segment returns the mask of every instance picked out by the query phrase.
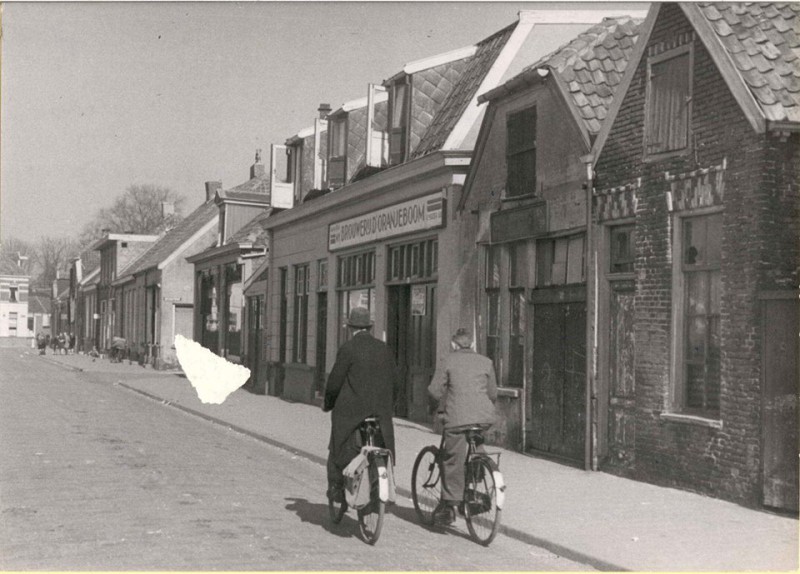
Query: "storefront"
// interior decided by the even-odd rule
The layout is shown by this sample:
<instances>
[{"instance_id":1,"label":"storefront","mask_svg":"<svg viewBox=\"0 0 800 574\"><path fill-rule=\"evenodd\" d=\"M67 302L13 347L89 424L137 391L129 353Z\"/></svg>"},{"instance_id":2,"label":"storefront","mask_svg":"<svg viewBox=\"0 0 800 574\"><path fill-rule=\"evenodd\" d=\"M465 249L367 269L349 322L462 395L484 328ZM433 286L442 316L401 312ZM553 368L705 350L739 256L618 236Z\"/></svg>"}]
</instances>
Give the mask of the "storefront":
<instances>
[{"instance_id":1,"label":"storefront","mask_svg":"<svg viewBox=\"0 0 800 574\"><path fill-rule=\"evenodd\" d=\"M325 378L334 364L338 347L351 336L345 322L352 307L368 307L374 322L373 335L386 342L394 352L402 379L395 391L395 414L419 421L427 421L427 388L436 366L439 311L439 239L447 230L446 208L449 196L459 191L464 169L463 162L451 162L441 155L423 159L428 175L425 181L409 177L412 170L390 169L348 186L347 193L333 193L274 216L265 224L271 235L271 273L267 291L269 394L307 402L318 400L324 389Z\"/></svg>"}]
</instances>

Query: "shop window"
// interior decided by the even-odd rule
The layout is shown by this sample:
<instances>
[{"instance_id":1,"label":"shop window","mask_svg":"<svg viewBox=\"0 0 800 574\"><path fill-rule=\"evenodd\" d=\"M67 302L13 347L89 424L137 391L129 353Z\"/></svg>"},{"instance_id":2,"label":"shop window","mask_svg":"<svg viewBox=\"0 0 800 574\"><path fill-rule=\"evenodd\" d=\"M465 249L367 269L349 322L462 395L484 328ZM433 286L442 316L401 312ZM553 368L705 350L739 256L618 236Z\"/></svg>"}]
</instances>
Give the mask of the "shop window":
<instances>
[{"instance_id":1,"label":"shop window","mask_svg":"<svg viewBox=\"0 0 800 574\"><path fill-rule=\"evenodd\" d=\"M405 161L408 136L408 122L407 117L409 104L407 95L408 93L408 85L404 83L396 83L391 86L389 109L390 118L389 133L389 160L391 165L396 165Z\"/></svg>"},{"instance_id":2,"label":"shop window","mask_svg":"<svg viewBox=\"0 0 800 574\"><path fill-rule=\"evenodd\" d=\"M537 241L537 287L545 287L583 283L585 279L585 236L581 234L572 236Z\"/></svg>"},{"instance_id":3,"label":"shop window","mask_svg":"<svg viewBox=\"0 0 800 574\"><path fill-rule=\"evenodd\" d=\"M635 225L622 225L610 228L610 273L629 273L634 271L635 251Z\"/></svg>"},{"instance_id":4,"label":"shop window","mask_svg":"<svg viewBox=\"0 0 800 574\"><path fill-rule=\"evenodd\" d=\"M416 242L389 247L388 281L405 281L410 279L421 280L435 280L438 273L438 239L428 239Z\"/></svg>"},{"instance_id":5,"label":"shop window","mask_svg":"<svg viewBox=\"0 0 800 574\"><path fill-rule=\"evenodd\" d=\"M536 193L536 141L537 119L536 107L534 106L508 115L506 120L507 134L506 156L507 164L507 182L506 193L507 197L514 197Z\"/></svg>"},{"instance_id":6,"label":"shop window","mask_svg":"<svg viewBox=\"0 0 800 574\"><path fill-rule=\"evenodd\" d=\"M674 393L677 410L690 414L717 417L719 413L720 387L720 332L721 250L722 214L715 214L683 219L680 247L680 273L676 281L682 281L684 287L673 290L676 305L683 325L674 331L681 339L676 346L679 354Z\"/></svg>"},{"instance_id":7,"label":"shop window","mask_svg":"<svg viewBox=\"0 0 800 574\"><path fill-rule=\"evenodd\" d=\"M339 293L339 338L340 344L350 338L350 332L347 326L347 319L352 308L360 306L368 308L373 322L375 318L375 292L374 288L375 274L375 251L370 251L339 257L337 265L337 286Z\"/></svg>"},{"instance_id":8,"label":"shop window","mask_svg":"<svg viewBox=\"0 0 800 574\"><path fill-rule=\"evenodd\" d=\"M226 350L226 355L241 356L242 348L242 325L244 301L243 297L242 266L237 264L227 264L225 267L226 302L227 312L227 333L225 334Z\"/></svg>"},{"instance_id":9,"label":"shop window","mask_svg":"<svg viewBox=\"0 0 800 574\"><path fill-rule=\"evenodd\" d=\"M295 266L294 312L293 329L293 348L292 359L294 363L306 363L307 359L308 312L309 278L309 264Z\"/></svg>"},{"instance_id":10,"label":"shop window","mask_svg":"<svg viewBox=\"0 0 800 574\"><path fill-rule=\"evenodd\" d=\"M347 136L347 121L346 117L343 117L329 120L329 150L330 150L328 162L328 181L329 187L334 189L343 186L346 182Z\"/></svg>"},{"instance_id":11,"label":"shop window","mask_svg":"<svg viewBox=\"0 0 800 574\"><path fill-rule=\"evenodd\" d=\"M689 146L692 89L691 74L692 50L691 45L685 45L658 55L648 58L648 69L645 134L645 155L651 159L686 151Z\"/></svg>"},{"instance_id":12,"label":"shop window","mask_svg":"<svg viewBox=\"0 0 800 574\"><path fill-rule=\"evenodd\" d=\"M500 287L501 273L500 268L501 246L495 245L486 247L485 291L487 304L486 339L486 355L494 361L495 370L499 373L500 347Z\"/></svg>"}]
</instances>

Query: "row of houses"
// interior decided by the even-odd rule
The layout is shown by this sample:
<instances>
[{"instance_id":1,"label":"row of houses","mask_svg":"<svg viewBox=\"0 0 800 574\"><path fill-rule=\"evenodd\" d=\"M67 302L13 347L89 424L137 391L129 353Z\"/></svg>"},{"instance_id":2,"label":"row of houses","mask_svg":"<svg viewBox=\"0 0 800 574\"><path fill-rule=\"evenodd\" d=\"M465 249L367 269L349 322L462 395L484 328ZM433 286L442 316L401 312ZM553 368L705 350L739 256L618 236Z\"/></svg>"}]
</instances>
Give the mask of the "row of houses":
<instances>
[{"instance_id":1,"label":"row of houses","mask_svg":"<svg viewBox=\"0 0 800 574\"><path fill-rule=\"evenodd\" d=\"M519 451L650 482L687 489L749 505L797 511L798 493L798 129L800 125L800 46L796 3L655 3L646 14L610 15L597 11L522 11L514 23L473 45L410 63L335 110L322 103L311 125L272 147L266 164L258 151L247 181L226 190L219 181L206 183L206 202L162 237L107 233L92 249L100 258L90 265L88 253L74 260L65 297L81 349L106 348L113 336L125 337L132 358L161 367L174 364L174 335L186 334L219 355L251 368L251 389L295 401L318 402L337 349L348 338L345 319L352 306L368 306L378 335L392 348L402 375L395 405L395 416L428 423L426 387L457 326L473 328L478 350L493 359L500 384L492 442Z\"/></svg>"}]
</instances>

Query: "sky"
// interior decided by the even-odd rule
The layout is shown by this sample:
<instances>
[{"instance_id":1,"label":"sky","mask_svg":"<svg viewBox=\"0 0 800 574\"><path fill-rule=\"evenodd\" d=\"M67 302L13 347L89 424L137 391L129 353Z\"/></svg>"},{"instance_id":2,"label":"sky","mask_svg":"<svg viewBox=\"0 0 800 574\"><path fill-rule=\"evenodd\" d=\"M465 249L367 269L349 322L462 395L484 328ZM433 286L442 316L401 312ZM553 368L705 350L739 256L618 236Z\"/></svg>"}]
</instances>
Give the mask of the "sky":
<instances>
[{"instance_id":1,"label":"sky","mask_svg":"<svg viewBox=\"0 0 800 574\"><path fill-rule=\"evenodd\" d=\"M406 63L473 44L515 21L519 10L617 8L620 14L648 7L641 3L400 2L94 3L43 3L7 2L2 5L2 51L0 55L0 240L14 237L32 242L42 236L76 236L97 209L109 206L129 185L150 183L169 187L186 197L186 214L204 200L204 181L221 180L225 189L246 181L257 149L268 159L270 143L280 143L313 123L320 103L328 103L335 109L345 102L366 96L368 83L379 83L400 71Z\"/></svg>"}]
</instances>

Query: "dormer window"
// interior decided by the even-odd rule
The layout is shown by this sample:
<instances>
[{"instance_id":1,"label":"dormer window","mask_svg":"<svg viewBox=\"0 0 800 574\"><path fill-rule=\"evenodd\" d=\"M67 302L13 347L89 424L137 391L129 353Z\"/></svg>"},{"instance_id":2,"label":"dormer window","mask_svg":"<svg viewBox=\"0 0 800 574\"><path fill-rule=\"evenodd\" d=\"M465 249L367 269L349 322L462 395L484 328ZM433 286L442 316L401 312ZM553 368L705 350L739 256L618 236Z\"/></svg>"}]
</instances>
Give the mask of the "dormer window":
<instances>
[{"instance_id":1,"label":"dormer window","mask_svg":"<svg viewBox=\"0 0 800 574\"><path fill-rule=\"evenodd\" d=\"M406 160L407 140L407 132L408 86L404 83L396 83L391 86L390 105L390 130L389 141L390 165L396 165L401 163Z\"/></svg>"},{"instance_id":2,"label":"dormer window","mask_svg":"<svg viewBox=\"0 0 800 574\"><path fill-rule=\"evenodd\" d=\"M512 113L507 116L507 144L506 148L507 170L507 176L506 197L514 197L533 195L536 191L536 140L537 120L536 107L532 106L517 112Z\"/></svg>"},{"instance_id":3,"label":"dormer window","mask_svg":"<svg viewBox=\"0 0 800 574\"><path fill-rule=\"evenodd\" d=\"M343 186L346 181L347 131L347 121L346 116L339 118L329 118L329 148L328 177L329 187L336 188Z\"/></svg>"}]
</instances>

